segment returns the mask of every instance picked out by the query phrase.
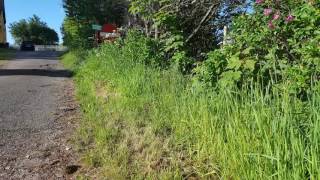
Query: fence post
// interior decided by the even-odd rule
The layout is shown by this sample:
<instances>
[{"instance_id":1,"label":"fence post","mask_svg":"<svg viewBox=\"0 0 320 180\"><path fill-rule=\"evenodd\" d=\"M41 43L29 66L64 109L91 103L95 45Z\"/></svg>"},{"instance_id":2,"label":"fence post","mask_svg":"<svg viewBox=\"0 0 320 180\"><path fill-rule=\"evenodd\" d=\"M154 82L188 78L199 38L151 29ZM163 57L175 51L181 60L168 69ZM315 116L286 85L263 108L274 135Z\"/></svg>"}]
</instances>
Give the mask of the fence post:
<instances>
[{"instance_id":1,"label":"fence post","mask_svg":"<svg viewBox=\"0 0 320 180\"><path fill-rule=\"evenodd\" d=\"M224 33L223 38L223 46L227 45L227 41L228 27L226 26L224 26L224 31L223 35Z\"/></svg>"}]
</instances>

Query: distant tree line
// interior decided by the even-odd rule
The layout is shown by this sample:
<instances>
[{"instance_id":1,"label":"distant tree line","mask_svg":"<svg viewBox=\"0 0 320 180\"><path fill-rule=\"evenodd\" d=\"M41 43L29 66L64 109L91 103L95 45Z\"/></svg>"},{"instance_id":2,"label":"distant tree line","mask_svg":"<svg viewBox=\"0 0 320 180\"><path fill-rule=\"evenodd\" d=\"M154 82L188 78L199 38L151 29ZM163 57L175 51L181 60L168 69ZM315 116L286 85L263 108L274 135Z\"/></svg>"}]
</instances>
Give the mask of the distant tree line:
<instances>
[{"instance_id":1,"label":"distant tree line","mask_svg":"<svg viewBox=\"0 0 320 180\"><path fill-rule=\"evenodd\" d=\"M10 31L14 39L16 44L20 44L24 41L31 41L36 44L47 45L51 45L56 44L59 42L59 38L57 32L53 29L49 27L48 26L45 22L41 21L40 17L33 15L31 18L27 19L23 19L17 22L12 23L9 25Z\"/></svg>"}]
</instances>

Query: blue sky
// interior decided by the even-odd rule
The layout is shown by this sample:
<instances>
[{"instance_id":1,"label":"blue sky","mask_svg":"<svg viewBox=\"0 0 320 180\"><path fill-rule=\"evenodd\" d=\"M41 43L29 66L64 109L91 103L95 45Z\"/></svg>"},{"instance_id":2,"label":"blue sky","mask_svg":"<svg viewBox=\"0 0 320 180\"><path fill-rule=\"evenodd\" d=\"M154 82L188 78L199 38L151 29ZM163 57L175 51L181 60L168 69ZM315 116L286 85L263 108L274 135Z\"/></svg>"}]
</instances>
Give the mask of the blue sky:
<instances>
[{"instance_id":1,"label":"blue sky","mask_svg":"<svg viewBox=\"0 0 320 180\"><path fill-rule=\"evenodd\" d=\"M60 28L63 21L65 15L64 12L62 5L62 0L5 0L6 12L7 20L7 24L8 42L11 44L15 43L14 42L9 31L9 24L18 20L31 17L34 14L38 15L40 18L48 24L48 26L56 30L59 34L60 42L61 40L61 35Z\"/></svg>"}]
</instances>

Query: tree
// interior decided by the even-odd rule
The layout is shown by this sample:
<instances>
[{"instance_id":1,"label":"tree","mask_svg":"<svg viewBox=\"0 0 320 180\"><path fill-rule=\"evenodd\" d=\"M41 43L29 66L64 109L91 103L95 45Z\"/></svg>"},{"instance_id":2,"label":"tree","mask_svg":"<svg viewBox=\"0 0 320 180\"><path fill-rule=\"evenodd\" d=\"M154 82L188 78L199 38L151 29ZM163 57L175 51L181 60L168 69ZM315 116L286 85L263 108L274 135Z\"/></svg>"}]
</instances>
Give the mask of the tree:
<instances>
[{"instance_id":1,"label":"tree","mask_svg":"<svg viewBox=\"0 0 320 180\"><path fill-rule=\"evenodd\" d=\"M204 54L215 48L217 48L219 43L223 26L228 25L233 17L247 10L246 6L251 0L130 0L130 12L139 16L150 25L149 25L152 29L145 32L154 32L155 40L160 36L160 41L163 45L165 57L177 62L186 71L191 70L194 63L200 60L204 60Z\"/></svg>"},{"instance_id":2,"label":"tree","mask_svg":"<svg viewBox=\"0 0 320 180\"><path fill-rule=\"evenodd\" d=\"M34 15L34 16L28 19L29 20L23 19L17 22L11 23L9 27L12 35L16 43L19 44L23 41L31 41L35 43L36 44L45 44L49 45L53 44L57 44L59 40L58 35L55 30L49 28L47 24L41 20L38 16Z\"/></svg>"},{"instance_id":3,"label":"tree","mask_svg":"<svg viewBox=\"0 0 320 180\"><path fill-rule=\"evenodd\" d=\"M67 16L62 32L63 32L66 45L81 46L88 44L88 38L94 34L94 31L90 29L92 24L116 23L118 26L127 25L143 29L147 37L152 37L161 43L163 52L166 60L170 59L177 54L181 53L193 58L194 60L189 63L193 63L197 60L203 60L203 55L214 48L218 47L218 43L221 39L221 33L223 26L228 25L233 17L247 10L245 5L253 0L90 0L64 0L64 6ZM79 33L76 36L75 32ZM130 18L134 19L132 22Z\"/></svg>"},{"instance_id":4,"label":"tree","mask_svg":"<svg viewBox=\"0 0 320 180\"><path fill-rule=\"evenodd\" d=\"M64 20L61 30L63 35L63 44L69 46L69 48L86 48L90 47L90 40L86 37L88 37L93 34L93 33L90 26L86 25L82 25L75 20L75 19L70 17L66 17Z\"/></svg>"},{"instance_id":5,"label":"tree","mask_svg":"<svg viewBox=\"0 0 320 180\"><path fill-rule=\"evenodd\" d=\"M127 13L128 2L125 0L90 0L92 1L84 0L63 0L63 6L66 12L67 16L73 18L80 23L89 23L93 22L101 24L108 23L114 23L120 26L124 23L125 17Z\"/></svg>"},{"instance_id":6,"label":"tree","mask_svg":"<svg viewBox=\"0 0 320 180\"><path fill-rule=\"evenodd\" d=\"M15 23L10 24L9 29L10 27L10 32L12 35L16 43L19 44L24 40L28 39L29 36L30 38L30 32L28 30L28 22L24 19L17 22L13 22Z\"/></svg>"},{"instance_id":7,"label":"tree","mask_svg":"<svg viewBox=\"0 0 320 180\"><path fill-rule=\"evenodd\" d=\"M113 23L117 25L117 26L121 26L125 24L127 14L128 10L128 2L125 0L90 0L92 1L84 0L63 0L63 6L66 12L67 16L63 24L62 29L64 44L68 45L70 48L75 47L75 48L82 47L89 48L91 44L89 38L94 34L94 30L90 29L92 24L98 24Z\"/></svg>"}]
</instances>

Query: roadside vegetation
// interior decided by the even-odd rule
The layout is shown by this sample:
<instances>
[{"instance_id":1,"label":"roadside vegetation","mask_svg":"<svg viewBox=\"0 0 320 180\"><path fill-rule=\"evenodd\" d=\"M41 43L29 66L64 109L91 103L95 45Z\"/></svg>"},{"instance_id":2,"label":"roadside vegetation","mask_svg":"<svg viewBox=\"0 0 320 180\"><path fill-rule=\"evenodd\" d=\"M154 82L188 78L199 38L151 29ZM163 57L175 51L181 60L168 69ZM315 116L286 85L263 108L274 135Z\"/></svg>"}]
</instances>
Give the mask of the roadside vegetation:
<instances>
[{"instance_id":1,"label":"roadside vegetation","mask_svg":"<svg viewBox=\"0 0 320 180\"><path fill-rule=\"evenodd\" d=\"M0 65L2 65L8 60L12 59L15 55L16 50L12 49L4 48L0 48Z\"/></svg>"},{"instance_id":2,"label":"roadside vegetation","mask_svg":"<svg viewBox=\"0 0 320 180\"><path fill-rule=\"evenodd\" d=\"M271 1L257 0L252 7L253 13L241 13L231 18L232 22L221 20L231 27L227 42L223 47L206 46L205 32L211 24L204 24L196 33L183 31L184 26L175 22L189 16L183 16L191 12L178 13L169 7L176 1L165 1L159 4L152 1L144 4L137 0L133 0L131 6L131 11L156 24L155 28L159 29L159 36L151 35L135 30L129 30L126 37L112 44L104 44L89 51L73 46L71 51L63 56L62 60L66 67L74 70L78 96L84 116L76 137L77 146L83 155L83 161L91 170L87 175L100 179L106 178L121 179L298 179L320 179L320 121L319 66L320 18L319 4L313 1ZM146 11L151 3L155 3L160 6L159 11ZM68 41L74 42L70 35ZM199 7L195 5L193 10Z\"/></svg>"},{"instance_id":3,"label":"roadside vegetation","mask_svg":"<svg viewBox=\"0 0 320 180\"><path fill-rule=\"evenodd\" d=\"M14 39L16 44L20 45L23 41L30 41L38 45L53 45L58 43L59 42L59 38L57 32L53 29L49 27L46 23L41 20L39 16L35 15L34 15L28 19L22 19L16 22L11 23L9 26L10 32L12 35Z\"/></svg>"}]
</instances>

